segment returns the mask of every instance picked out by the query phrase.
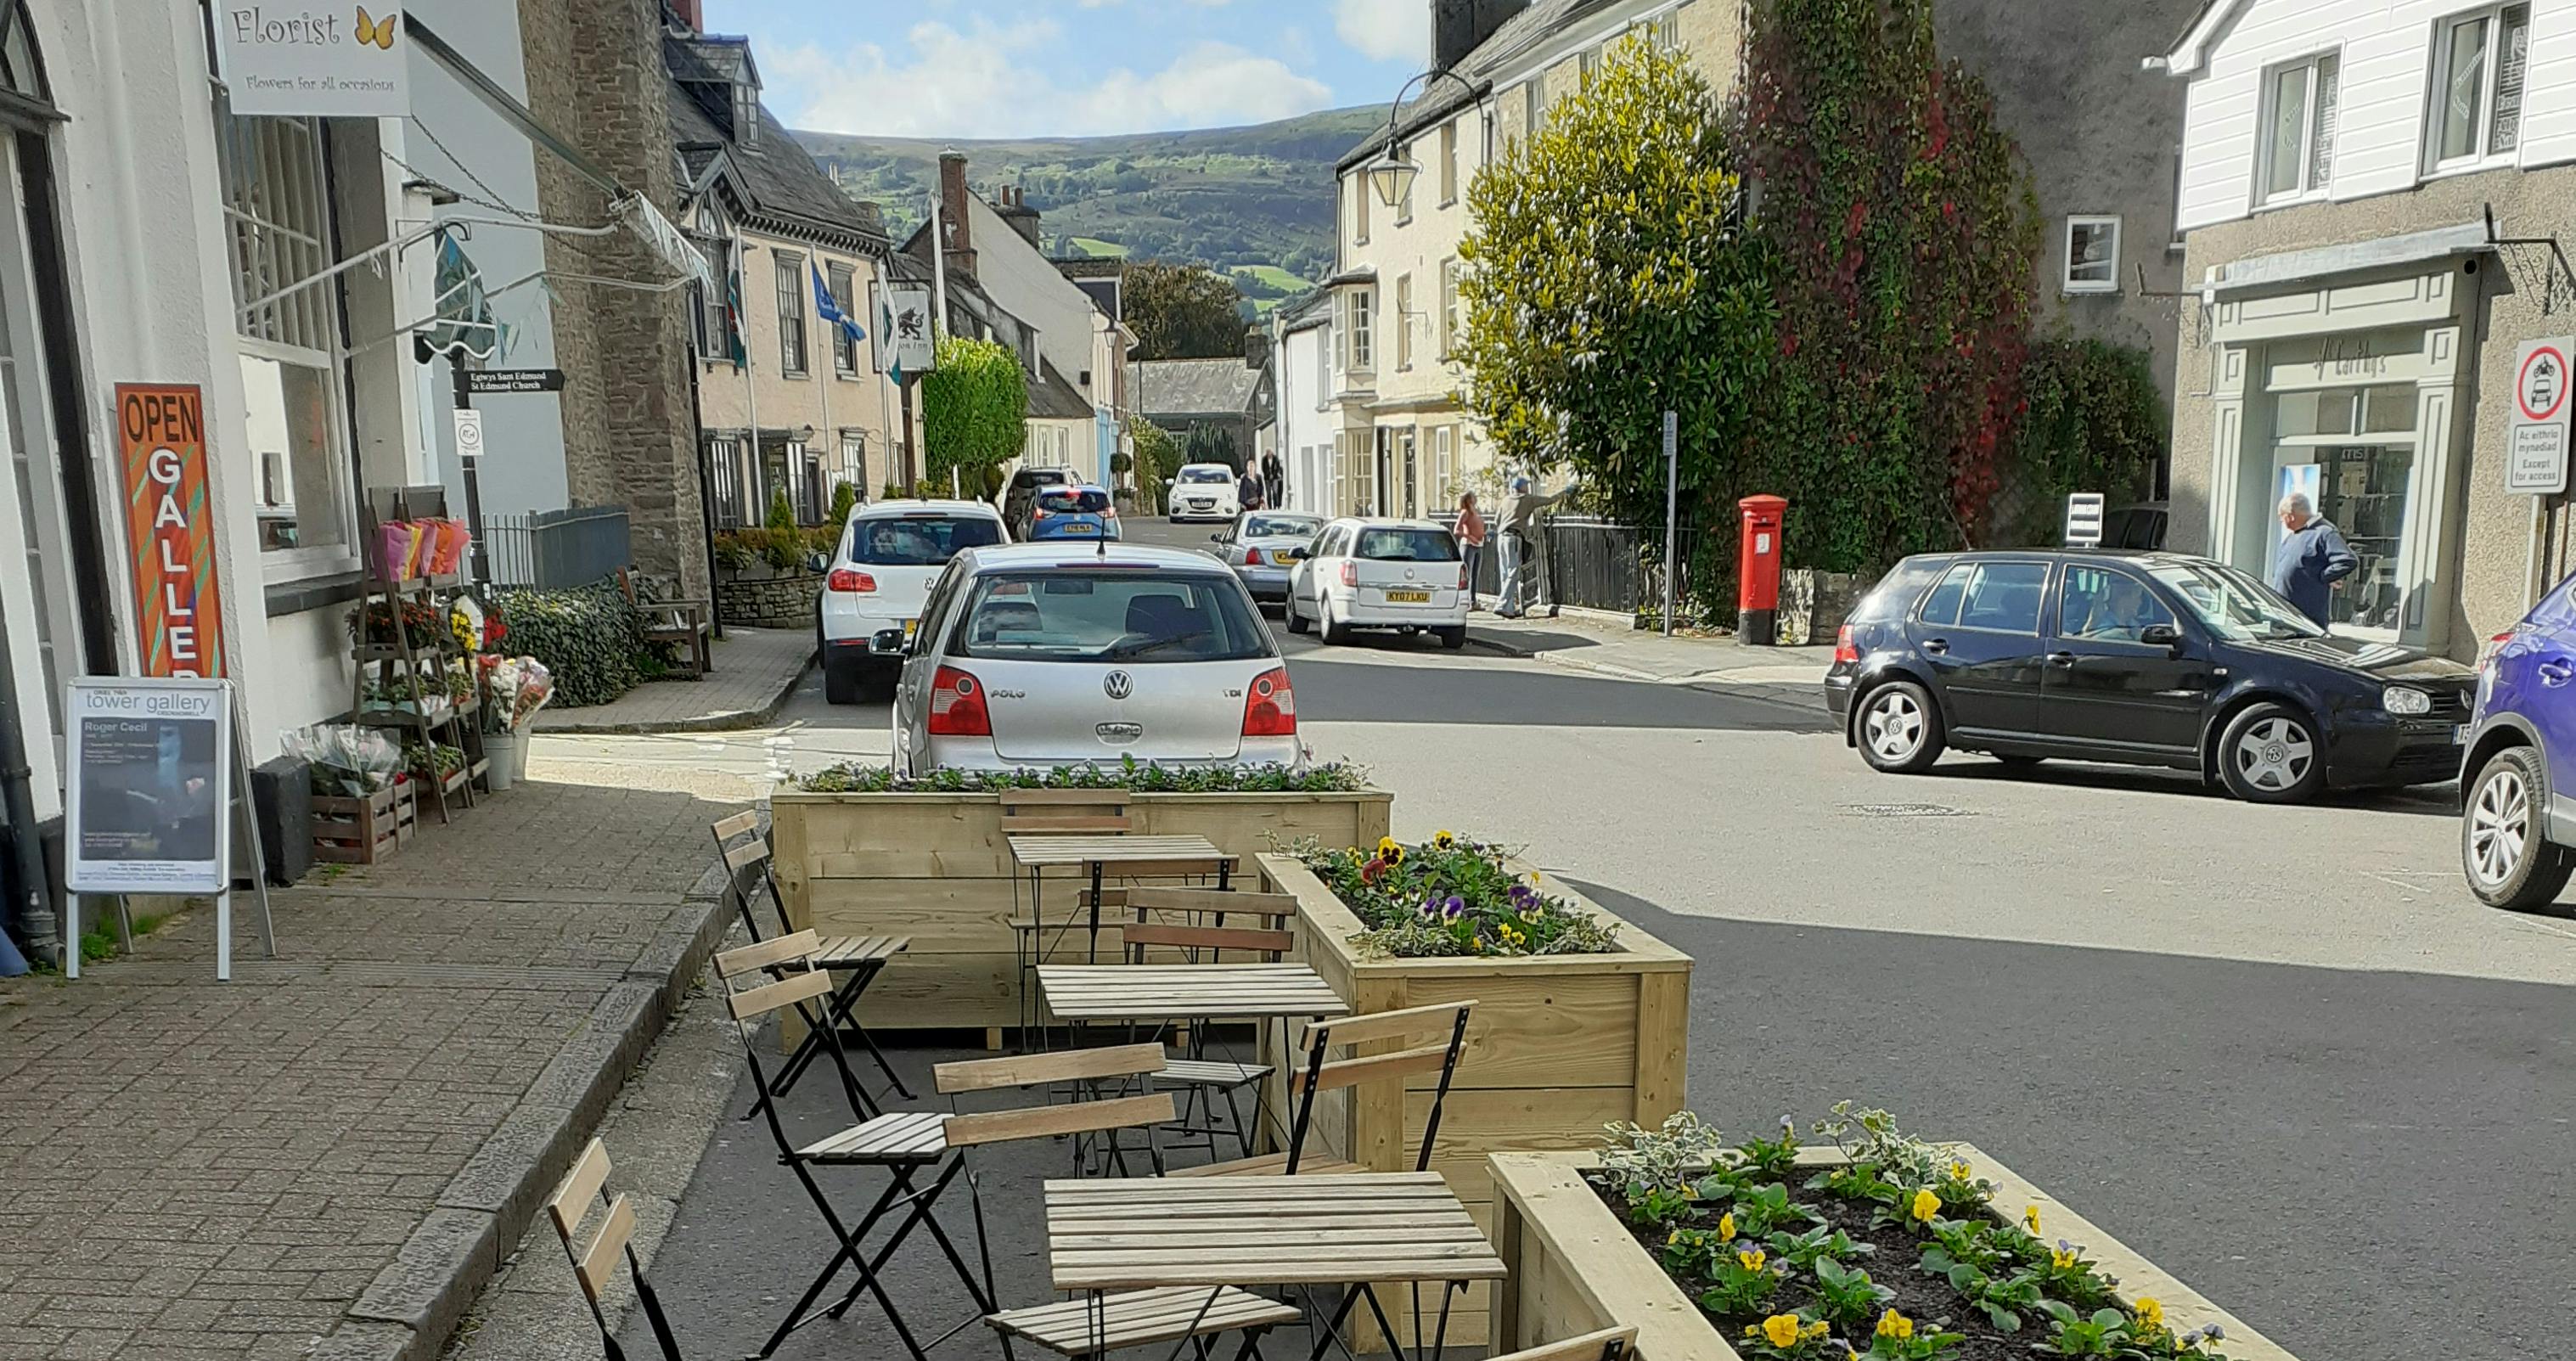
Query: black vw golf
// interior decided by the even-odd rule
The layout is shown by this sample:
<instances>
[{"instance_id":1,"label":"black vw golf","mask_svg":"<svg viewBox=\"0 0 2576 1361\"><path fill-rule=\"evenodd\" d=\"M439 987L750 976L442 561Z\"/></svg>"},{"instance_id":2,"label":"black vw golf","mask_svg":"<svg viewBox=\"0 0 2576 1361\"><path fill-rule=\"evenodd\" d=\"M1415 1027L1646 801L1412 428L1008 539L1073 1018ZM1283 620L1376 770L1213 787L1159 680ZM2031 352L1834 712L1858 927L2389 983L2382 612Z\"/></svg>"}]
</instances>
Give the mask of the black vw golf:
<instances>
[{"instance_id":1,"label":"black vw golf","mask_svg":"<svg viewBox=\"0 0 2576 1361\"><path fill-rule=\"evenodd\" d=\"M1923 555L1902 561L1856 609L1841 630L1825 690L1849 742L1876 769L1907 774L1928 769L1946 749L1985 752L2015 763L2054 757L2194 770L2252 802L2299 802L2326 788L2440 783L2457 777L2474 681L2470 668L2416 650L2330 635L2260 581L2212 560L2160 552L2039 550Z\"/></svg>"}]
</instances>

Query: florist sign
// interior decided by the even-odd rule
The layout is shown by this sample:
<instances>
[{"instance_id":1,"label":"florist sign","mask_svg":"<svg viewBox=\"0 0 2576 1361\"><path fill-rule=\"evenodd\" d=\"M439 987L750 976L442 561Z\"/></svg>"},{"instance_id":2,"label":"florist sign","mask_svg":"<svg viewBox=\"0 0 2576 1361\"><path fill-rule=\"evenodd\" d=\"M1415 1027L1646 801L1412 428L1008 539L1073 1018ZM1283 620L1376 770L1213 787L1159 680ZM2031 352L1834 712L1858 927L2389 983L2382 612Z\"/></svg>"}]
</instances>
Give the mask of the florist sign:
<instances>
[{"instance_id":1,"label":"florist sign","mask_svg":"<svg viewBox=\"0 0 2576 1361\"><path fill-rule=\"evenodd\" d=\"M272 5L218 0L216 24L231 111L243 115L402 117L410 112L406 78L407 57L397 40L402 20L399 3L343 8L350 0L322 0L317 8L293 3Z\"/></svg>"}]
</instances>

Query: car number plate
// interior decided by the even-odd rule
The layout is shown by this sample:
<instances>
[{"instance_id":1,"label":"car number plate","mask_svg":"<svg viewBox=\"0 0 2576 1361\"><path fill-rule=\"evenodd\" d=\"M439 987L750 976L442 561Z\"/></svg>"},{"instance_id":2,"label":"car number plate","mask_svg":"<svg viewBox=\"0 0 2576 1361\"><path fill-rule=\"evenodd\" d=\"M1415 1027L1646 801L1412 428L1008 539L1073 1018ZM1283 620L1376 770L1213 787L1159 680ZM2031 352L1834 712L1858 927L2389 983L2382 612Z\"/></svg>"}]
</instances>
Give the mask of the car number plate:
<instances>
[{"instance_id":1,"label":"car number plate","mask_svg":"<svg viewBox=\"0 0 2576 1361\"><path fill-rule=\"evenodd\" d=\"M1387 590L1384 597L1391 603L1407 603L1422 604L1429 603L1431 597L1429 591L1415 590Z\"/></svg>"},{"instance_id":2,"label":"car number plate","mask_svg":"<svg viewBox=\"0 0 2576 1361\"><path fill-rule=\"evenodd\" d=\"M1064 526L1064 532L1069 535L1085 535L1096 534L1100 531L1097 525L1086 522L1080 522Z\"/></svg>"},{"instance_id":3,"label":"car number plate","mask_svg":"<svg viewBox=\"0 0 2576 1361\"><path fill-rule=\"evenodd\" d=\"M2469 725L2462 724L2453 726L2451 738L2454 745L2464 745L2468 742L2471 730Z\"/></svg>"}]
</instances>

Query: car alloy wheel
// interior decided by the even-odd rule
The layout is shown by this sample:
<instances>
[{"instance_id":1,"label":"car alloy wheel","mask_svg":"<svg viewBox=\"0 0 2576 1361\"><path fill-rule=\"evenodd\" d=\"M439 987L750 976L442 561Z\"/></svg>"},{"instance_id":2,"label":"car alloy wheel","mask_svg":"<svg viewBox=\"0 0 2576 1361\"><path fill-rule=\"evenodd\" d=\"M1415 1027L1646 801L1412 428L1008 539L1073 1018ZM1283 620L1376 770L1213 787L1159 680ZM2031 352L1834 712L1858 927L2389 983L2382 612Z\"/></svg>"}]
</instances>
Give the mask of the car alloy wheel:
<instances>
[{"instance_id":1,"label":"car alloy wheel","mask_svg":"<svg viewBox=\"0 0 2576 1361\"><path fill-rule=\"evenodd\" d=\"M2304 727L2288 717L2275 714L2249 727L2240 737L2231 754L2238 775L2246 786L2268 793L2286 793L2305 782L2316 759L2315 743Z\"/></svg>"},{"instance_id":2,"label":"car alloy wheel","mask_svg":"<svg viewBox=\"0 0 2576 1361\"><path fill-rule=\"evenodd\" d=\"M1872 698L1863 718L1863 739L1882 762L1893 765L1907 762L1920 750L1926 729L1924 710L1911 692L1891 686Z\"/></svg>"},{"instance_id":3,"label":"car alloy wheel","mask_svg":"<svg viewBox=\"0 0 2576 1361\"><path fill-rule=\"evenodd\" d=\"M2528 848L2531 825L2530 789L2517 767L2500 761L2479 786L2469 809L2467 868L2481 886L2493 890L2508 884L2519 867Z\"/></svg>"}]
</instances>

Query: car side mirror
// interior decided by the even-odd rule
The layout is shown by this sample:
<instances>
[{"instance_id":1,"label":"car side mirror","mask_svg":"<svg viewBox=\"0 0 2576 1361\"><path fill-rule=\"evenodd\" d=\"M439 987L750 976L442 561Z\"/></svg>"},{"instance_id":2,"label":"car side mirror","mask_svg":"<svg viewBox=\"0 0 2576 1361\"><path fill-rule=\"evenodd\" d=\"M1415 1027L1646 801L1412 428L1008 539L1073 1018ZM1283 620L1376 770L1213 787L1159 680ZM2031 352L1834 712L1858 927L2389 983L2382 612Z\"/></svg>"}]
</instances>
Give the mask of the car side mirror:
<instances>
[{"instance_id":1,"label":"car side mirror","mask_svg":"<svg viewBox=\"0 0 2576 1361\"><path fill-rule=\"evenodd\" d=\"M1309 549L1302 547L1291 547L1282 554L1283 560L1291 562L1301 562L1309 559L1311 555Z\"/></svg>"},{"instance_id":2,"label":"car side mirror","mask_svg":"<svg viewBox=\"0 0 2576 1361\"><path fill-rule=\"evenodd\" d=\"M825 573L830 569L831 561L830 555L820 552L809 555L807 566L815 573Z\"/></svg>"},{"instance_id":3,"label":"car side mirror","mask_svg":"<svg viewBox=\"0 0 2576 1361\"><path fill-rule=\"evenodd\" d=\"M2152 624L2141 629L2140 642L2145 645L2178 648L2183 642L2183 636L2177 625L2169 624Z\"/></svg>"}]
</instances>

